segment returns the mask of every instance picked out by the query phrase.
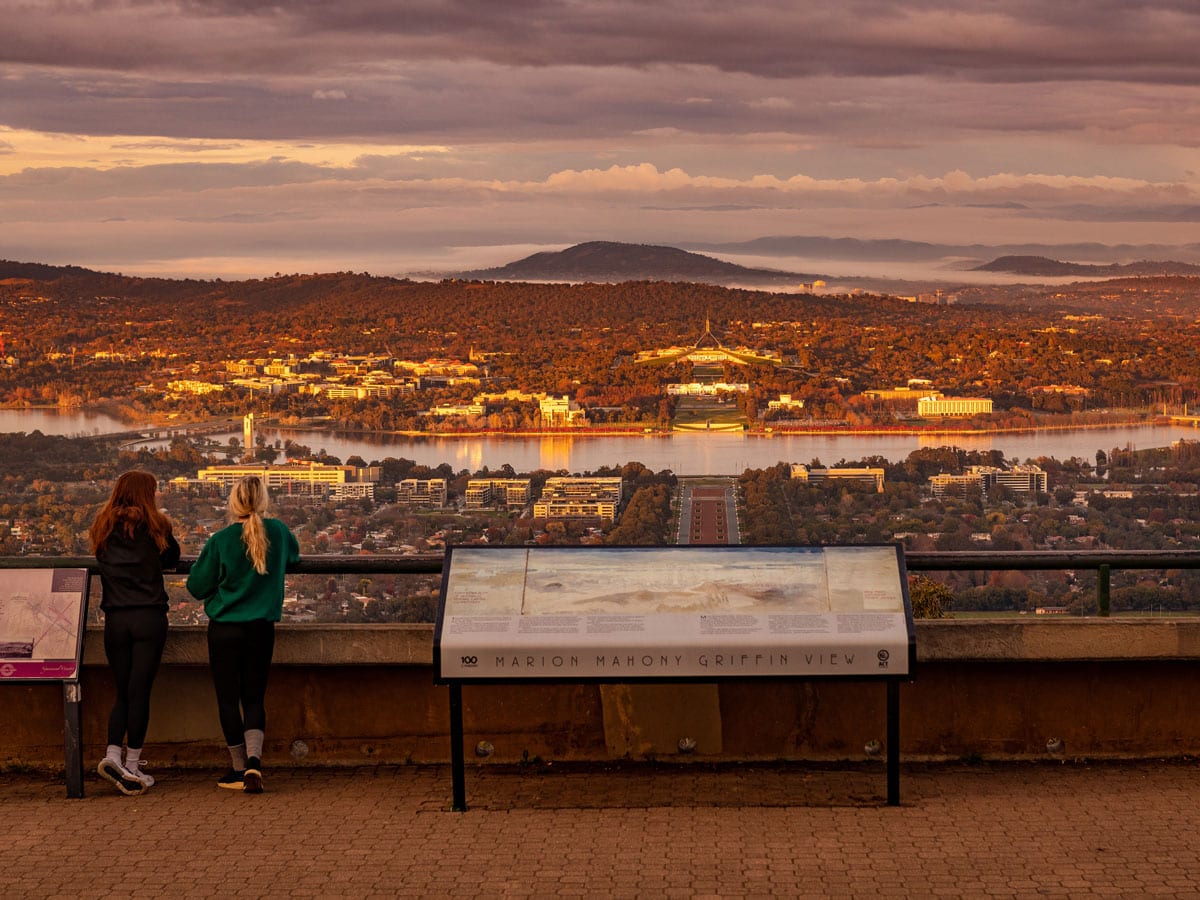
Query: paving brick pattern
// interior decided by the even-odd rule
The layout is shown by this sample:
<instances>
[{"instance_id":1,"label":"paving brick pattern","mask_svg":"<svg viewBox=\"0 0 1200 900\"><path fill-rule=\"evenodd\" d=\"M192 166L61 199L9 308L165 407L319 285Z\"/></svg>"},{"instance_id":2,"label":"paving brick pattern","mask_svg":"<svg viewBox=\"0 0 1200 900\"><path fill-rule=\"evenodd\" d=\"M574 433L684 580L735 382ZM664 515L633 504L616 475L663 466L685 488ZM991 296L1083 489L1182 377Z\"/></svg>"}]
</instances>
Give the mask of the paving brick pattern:
<instances>
[{"instance_id":1,"label":"paving brick pattern","mask_svg":"<svg viewBox=\"0 0 1200 900\"><path fill-rule=\"evenodd\" d=\"M40 775L0 775L0 893L4 898L203 897L652 897L656 898L881 897L1188 897L1200 895L1200 764L1136 763L905 765L901 807L887 807L881 767L673 766L494 767L467 771L467 813L449 812L450 772L446 766L266 770L266 794L253 796L216 789L217 772L155 771L159 783L143 797L123 798L97 778L88 778L84 800L67 800L62 780Z\"/></svg>"}]
</instances>

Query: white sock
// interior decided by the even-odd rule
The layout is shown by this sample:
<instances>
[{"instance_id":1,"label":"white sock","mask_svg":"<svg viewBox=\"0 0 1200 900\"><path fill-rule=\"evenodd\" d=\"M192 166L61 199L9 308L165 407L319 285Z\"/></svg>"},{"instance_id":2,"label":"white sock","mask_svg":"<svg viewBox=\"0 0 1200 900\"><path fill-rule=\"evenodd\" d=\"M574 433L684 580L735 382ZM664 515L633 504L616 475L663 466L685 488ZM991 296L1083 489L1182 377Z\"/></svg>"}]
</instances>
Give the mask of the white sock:
<instances>
[{"instance_id":1,"label":"white sock","mask_svg":"<svg viewBox=\"0 0 1200 900\"><path fill-rule=\"evenodd\" d=\"M114 762L118 765L122 765L122 747L118 745L108 745L106 749L106 758Z\"/></svg>"},{"instance_id":2,"label":"white sock","mask_svg":"<svg viewBox=\"0 0 1200 900\"><path fill-rule=\"evenodd\" d=\"M140 764L141 748L135 749L131 748L127 750L124 764L126 769L133 774L138 774Z\"/></svg>"},{"instance_id":3,"label":"white sock","mask_svg":"<svg viewBox=\"0 0 1200 900\"><path fill-rule=\"evenodd\" d=\"M235 771L240 772L244 771L246 767L246 747L244 743L239 745L229 746L228 749L231 757L232 767Z\"/></svg>"},{"instance_id":4,"label":"white sock","mask_svg":"<svg viewBox=\"0 0 1200 900\"><path fill-rule=\"evenodd\" d=\"M249 729L245 731L245 742L247 756L261 760L262 750L265 737L264 731L260 729Z\"/></svg>"}]
</instances>

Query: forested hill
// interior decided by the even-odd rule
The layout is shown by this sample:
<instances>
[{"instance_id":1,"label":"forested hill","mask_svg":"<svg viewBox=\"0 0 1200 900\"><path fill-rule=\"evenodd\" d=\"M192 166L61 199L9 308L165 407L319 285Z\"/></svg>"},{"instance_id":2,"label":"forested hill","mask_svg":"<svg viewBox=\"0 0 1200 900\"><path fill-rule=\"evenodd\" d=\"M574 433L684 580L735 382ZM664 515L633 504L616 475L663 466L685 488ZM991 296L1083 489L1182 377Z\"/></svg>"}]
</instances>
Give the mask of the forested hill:
<instances>
[{"instance_id":1,"label":"forested hill","mask_svg":"<svg viewBox=\"0 0 1200 900\"><path fill-rule=\"evenodd\" d=\"M768 395L789 392L806 399L815 416L841 418L848 394L924 376L949 393L987 391L1004 408L1024 408L1032 385L1088 385L1106 406L1123 407L1163 401L1159 384L1200 384L1200 333L1186 325L1200 317L1200 278L1131 279L1054 288L993 288L945 307L878 295L826 296L657 281L562 284L457 280L422 282L349 273L291 275L237 282L132 278L55 270L52 279L0 278L0 324L10 365L0 365L0 399L6 402L115 400L128 404L131 417L161 412L198 417L227 413L241 402L236 395L157 395L174 380L229 381L228 360L306 359L316 352L386 355L400 360L469 359L479 364L487 390L581 395L597 406L636 409L635 421L660 416L662 382L684 374L632 363L638 351L686 345L701 339L707 320L723 345L778 350L783 367L758 366L750 379L764 404ZM349 400L307 407L366 428L414 428L430 401L467 399L476 385L450 385L401 403Z\"/></svg>"},{"instance_id":2,"label":"forested hill","mask_svg":"<svg viewBox=\"0 0 1200 900\"><path fill-rule=\"evenodd\" d=\"M0 260L0 281L13 280L26 280L49 281L56 280L66 277L89 277L101 274L90 270L75 266L55 266L37 263L27 263L8 260Z\"/></svg>"},{"instance_id":3,"label":"forested hill","mask_svg":"<svg viewBox=\"0 0 1200 900\"><path fill-rule=\"evenodd\" d=\"M1174 261L1140 261L1124 264L1111 264L1105 265L1072 263L1039 256L1003 256L975 268L976 271L1004 272L1034 277L1095 277L1108 278L1146 276L1200 275L1200 266Z\"/></svg>"},{"instance_id":4,"label":"forested hill","mask_svg":"<svg viewBox=\"0 0 1200 900\"><path fill-rule=\"evenodd\" d=\"M616 282L634 280L684 281L724 284L778 285L825 278L827 276L748 268L704 255L665 246L596 241L579 244L561 251L537 253L501 267L461 273L460 277L516 281Z\"/></svg>"},{"instance_id":5,"label":"forested hill","mask_svg":"<svg viewBox=\"0 0 1200 900\"><path fill-rule=\"evenodd\" d=\"M92 349L129 346L134 339L144 348L169 346L199 360L218 354L237 357L292 352L302 354L321 348L350 352L388 352L400 356L466 356L471 349L517 352L545 359L566 346L590 343L628 351L700 337L707 317L719 334L733 326L749 331L750 323L804 319L859 321L871 316L919 318L911 304L865 296L853 299L730 289L710 285L644 281L615 284L533 284L453 280L421 282L351 273L287 276L234 282L129 278L100 273L79 276L57 271L51 280L0 279L0 331L9 331L8 351L20 353L24 344L38 351L74 346Z\"/></svg>"},{"instance_id":6,"label":"forested hill","mask_svg":"<svg viewBox=\"0 0 1200 900\"><path fill-rule=\"evenodd\" d=\"M514 354L553 365L557 358L592 347L607 356L698 339L708 318L718 336L731 345L762 343L765 324L792 323L849 334L881 327L924 330L936 322L940 335L975 326L1006 331L1035 323L1056 324L1063 311L1086 311L1118 318L1200 315L1200 278L1130 279L1053 288L978 288L964 295L958 307L935 307L875 295L823 296L725 288L706 284L636 281L618 283L540 284L455 280L421 282L346 272L315 275L290 275L242 281L149 279L50 267L49 280L29 279L0 264L0 332L6 332L8 353L40 355L53 350L144 352L160 350L196 360L307 353L321 348L347 352L382 352L420 359L429 354L464 357L473 350Z\"/></svg>"}]
</instances>

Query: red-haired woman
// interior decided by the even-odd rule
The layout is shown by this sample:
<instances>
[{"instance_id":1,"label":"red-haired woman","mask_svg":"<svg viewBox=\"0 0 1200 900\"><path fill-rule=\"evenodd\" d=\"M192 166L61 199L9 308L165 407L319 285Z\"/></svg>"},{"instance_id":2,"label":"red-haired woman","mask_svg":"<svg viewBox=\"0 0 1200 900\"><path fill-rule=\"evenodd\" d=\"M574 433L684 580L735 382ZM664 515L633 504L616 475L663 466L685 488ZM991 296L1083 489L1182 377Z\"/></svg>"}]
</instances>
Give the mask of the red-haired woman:
<instances>
[{"instance_id":1,"label":"red-haired woman","mask_svg":"<svg viewBox=\"0 0 1200 900\"><path fill-rule=\"evenodd\" d=\"M151 688L161 659L168 629L167 616L169 601L163 582L163 570L175 567L180 558L180 548L173 535L171 523L156 505L157 480L146 471L132 470L119 475L110 497L96 517L88 533L101 575L105 650L115 681L116 699L109 718L106 754L97 767L98 773L125 795L140 794L154 784L154 778L141 770L141 755L149 721ZM128 747L122 760L122 743Z\"/></svg>"}]
</instances>

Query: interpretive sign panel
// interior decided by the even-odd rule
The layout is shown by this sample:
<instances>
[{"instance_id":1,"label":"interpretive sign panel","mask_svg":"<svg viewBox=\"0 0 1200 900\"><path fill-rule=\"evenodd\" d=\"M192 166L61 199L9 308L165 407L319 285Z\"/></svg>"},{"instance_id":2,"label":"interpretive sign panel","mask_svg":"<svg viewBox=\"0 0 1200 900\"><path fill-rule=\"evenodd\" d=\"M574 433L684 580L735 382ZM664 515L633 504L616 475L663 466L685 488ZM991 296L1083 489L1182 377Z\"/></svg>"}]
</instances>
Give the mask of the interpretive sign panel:
<instances>
[{"instance_id":1,"label":"interpretive sign panel","mask_svg":"<svg viewBox=\"0 0 1200 900\"><path fill-rule=\"evenodd\" d=\"M438 680L479 681L544 678L565 680L720 679L735 677L908 677L916 647L902 553L896 544L827 547L454 547L448 551L434 643Z\"/></svg>"},{"instance_id":2,"label":"interpretive sign panel","mask_svg":"<svg viewBox=\"0 0 1200 900\"><path fill-rule=\"evenodd\" d=\"M81 660L89 578L87 569L10 569L4 571L0 584L0 680L75 680L78 676Z\"/></svg>"}]
</instances>

